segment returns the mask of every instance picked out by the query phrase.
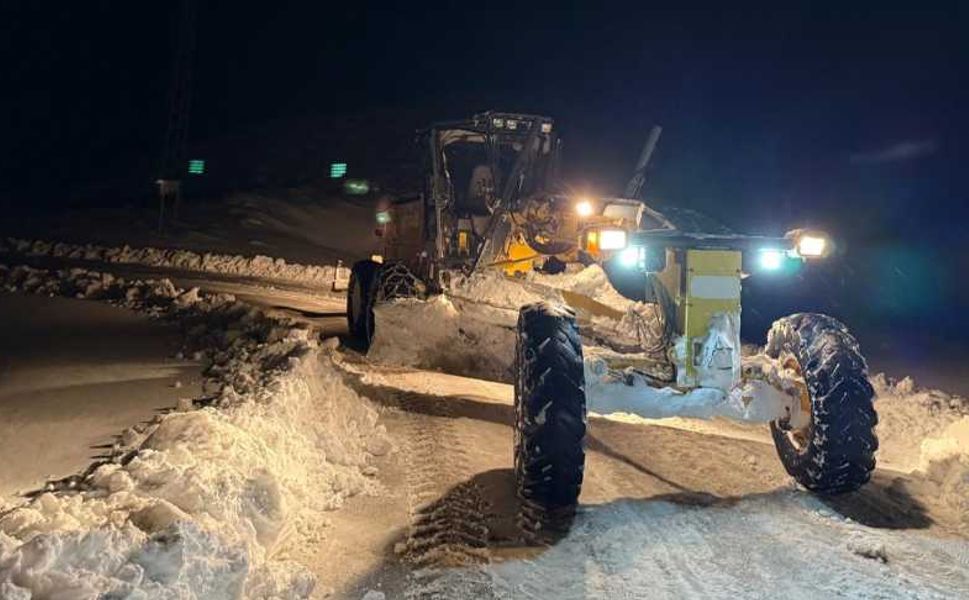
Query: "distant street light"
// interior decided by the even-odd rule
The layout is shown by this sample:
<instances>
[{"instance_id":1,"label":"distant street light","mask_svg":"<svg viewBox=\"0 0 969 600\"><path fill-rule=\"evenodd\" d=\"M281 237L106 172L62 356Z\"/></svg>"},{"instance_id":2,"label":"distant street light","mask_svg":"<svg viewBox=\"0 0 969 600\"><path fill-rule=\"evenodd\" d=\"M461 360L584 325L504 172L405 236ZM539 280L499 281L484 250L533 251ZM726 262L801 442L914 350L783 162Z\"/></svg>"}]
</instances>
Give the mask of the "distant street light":
<instances>
[{"instance_id":1,"label":"distant street light","mask_svg":"<svg viewBox=\"0 0 969 600\"><path fill-rule=\"evenodd\" d=\"M336 162L330 164L330 178L335 179L341 178L346 175L347 171L347 163L342 163Z\"/></svg>"}]
</instances>

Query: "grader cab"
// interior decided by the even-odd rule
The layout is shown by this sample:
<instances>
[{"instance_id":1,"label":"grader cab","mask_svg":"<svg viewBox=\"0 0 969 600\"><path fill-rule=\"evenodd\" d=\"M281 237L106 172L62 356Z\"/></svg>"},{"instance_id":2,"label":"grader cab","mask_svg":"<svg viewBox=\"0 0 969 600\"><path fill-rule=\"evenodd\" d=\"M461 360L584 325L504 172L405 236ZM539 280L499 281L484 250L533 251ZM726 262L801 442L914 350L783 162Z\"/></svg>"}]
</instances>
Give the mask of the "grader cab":
<instances>
[{"instance_id":1,"label":"grader cab","mask_svg":"<svg viewBox=\"0 0 969 600\"><path fill-rule=\"evenodd\" d=\"M626 235L638 228L645 206L637 200L576 197L563 193L557 181L560 141L550 117L509 113L486 112L465 121L439 123L419 133L419 146L425 162L425 185L421 193L390 200L377 209L377 232L384 240L383 260L402 263L425 280L434 283L440 273L450 270L466 271L497 266L509 274L524 273L534 269L560 269L563 264L578 262L599 262L625 246Z\"/></svg>"}]
</instances>

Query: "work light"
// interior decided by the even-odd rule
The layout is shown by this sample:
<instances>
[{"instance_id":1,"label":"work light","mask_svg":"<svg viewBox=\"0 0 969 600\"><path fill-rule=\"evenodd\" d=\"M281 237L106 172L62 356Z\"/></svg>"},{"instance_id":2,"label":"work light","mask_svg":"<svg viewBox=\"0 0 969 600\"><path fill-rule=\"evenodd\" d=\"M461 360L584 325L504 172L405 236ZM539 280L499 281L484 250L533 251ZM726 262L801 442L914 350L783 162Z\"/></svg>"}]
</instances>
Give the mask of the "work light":
<instances>
[{"instance_id":1,"label":"work light","mask_svg":"<svg viewBox=\"0 0 969 600\"><path fill-rule=\"evenodd\" d=\"M604 229L599 231L599 246L601 250L621 250L627 246L627 231L620 229Z\"/></svg>"},{"instance_id":2,"label":"work light","mask_svg":"<svg viewBox=\"0 0 969 600\"><path fill-rule=\"evenodd\" d=\"M774 248L763 248L758 253L758 266L765 271L776 271L781 269L787 257L786 251Z\"/></svg>"},{"instance_id":3,"label":"work light","mask_svg":"<svg viewBox=\"0 0 969 600\"><path fill-rule=\"evenodd\" d=\"M797 240L796 251L801 257L810 258L816 258L823 257L826 253L828 245L827 239L819 235L803 235Z\"/></svg>"},{"instance_id":4,"label":"work light","mask_svg":"<svg viewBox=\"0 0 969 600\"><path fill-rule=\"evenodd\" d=\"M804 259L815 259L824 258L828 256L832 253L833 247L830 237L826 234L816 230L796 229L786 233L785 238L791 240L793 245L792 256Z\"/></svg>"}]
</instances>

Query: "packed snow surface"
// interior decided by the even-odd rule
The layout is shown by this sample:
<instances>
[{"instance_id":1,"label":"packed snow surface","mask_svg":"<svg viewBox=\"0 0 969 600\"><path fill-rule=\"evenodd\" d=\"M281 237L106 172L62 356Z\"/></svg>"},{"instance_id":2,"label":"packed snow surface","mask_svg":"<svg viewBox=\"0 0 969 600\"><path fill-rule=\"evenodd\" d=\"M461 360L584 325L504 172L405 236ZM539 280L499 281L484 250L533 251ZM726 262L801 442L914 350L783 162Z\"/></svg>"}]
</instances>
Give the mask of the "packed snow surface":
<instances>
[{"instance_id":1,"label":"packed snow surface","mask_svg":"<svg viewBox=\"0 0 969 600\"><path fill-rule=\"evenodd\" d=\"M89 302L60 297L0 293L0 456L18 458L0 461L0 496L40 489L48 479L72 475L91 463L92 447L111 448L117 433L181 402L201 395L201 364L178 352L181 336L177 325L102 302Z\"/></svg>"},{"instance_id":2,"label":"packed snow surface","mask_svg":"<svg viewBox=\"0 0 969 600\"><path fill-rule=\"evenodd\" d=\"M52 273L23 267L0 267L0 285L29 292L108 299L176 320L186 331L187 351L202 352L208 365L204 399L124 432L114 457L73 478L52 484L49 491L24 504L12 503L0 512L0 598L150 597L155 598L301 598L310 595L315 582L302 565L285 558L287 545L324 536L325 512L338 507L349 496L378 491L370 460L391 448L371 406L345 385L325 354L303 328L268 316L227 296L202 296L196 290L180 291L167 281L129 282L81 269Z\"/></svg>"},{"instance_id":3,"label":"packed snow surface","mask_svg":"<svg viewBox=\"0 0 969 600\"><path fill-rule=\"evenodd\" d=\"M499 597L580 599L593 598L778 598L805 599L842 597L855 598L960 598L969 593L969 558L965 541L934 539L915 532L873 529L851 522L828 508L820 500L803 493L782 491L706 506L656 500L622 500L585 508L567 536L532 559L508 561L484 568ZM443 588L459 586L471 577L466 572L453 572L441 582Z\"/></svg>"}]
</instances>

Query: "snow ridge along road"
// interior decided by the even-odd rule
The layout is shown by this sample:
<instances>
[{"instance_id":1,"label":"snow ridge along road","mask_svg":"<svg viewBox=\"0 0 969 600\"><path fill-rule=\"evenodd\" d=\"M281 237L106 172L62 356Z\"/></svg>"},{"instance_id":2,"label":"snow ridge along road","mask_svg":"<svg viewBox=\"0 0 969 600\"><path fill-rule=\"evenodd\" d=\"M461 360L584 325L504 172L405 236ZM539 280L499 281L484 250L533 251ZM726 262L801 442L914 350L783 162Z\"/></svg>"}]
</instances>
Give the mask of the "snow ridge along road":
<instances>
[{"instance_id":1,"label":"snow ridge along road","mask_svg":"<svg viewBox=\"0 0 969 600\"><path fill-rule=\"evenodd\" d=\"M109 275L77 269L55 272L0 266L0 287L33 293L108 300L176 321L186 333L186 352L201 352L207 365L203 399L120 434L124 443L111 458L94 464L84 473L28 502L14 502L0 510L0 598L63 597L236 598L303 598L311 595L315 580L304 566L286 557L297 547L325 536L325 515L354 495L379 493L380 485L373 478L370 449L389 446L373 408L344 385L306 327L271 317L228 296L178 290L168 280L127 282Z\"/></svg>"},{"instance_id":2,"label":"snow ridge along road","mask_svg":"<svg viewBox=\"0 0 969 600\"><path fill-rule=\"evenodd\" d=\"M282 259L259 255L253 257L208 253L202 254L186 250L153 248L111 247L88 244L82 245L12 238L0 239L0 253L37 257L53 257L107 263L130 264L271 279L325 286L332 285L336 272L336 267L288 263Z\"/></svg>"}]
</instances>

